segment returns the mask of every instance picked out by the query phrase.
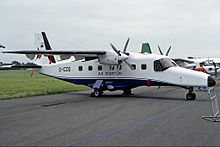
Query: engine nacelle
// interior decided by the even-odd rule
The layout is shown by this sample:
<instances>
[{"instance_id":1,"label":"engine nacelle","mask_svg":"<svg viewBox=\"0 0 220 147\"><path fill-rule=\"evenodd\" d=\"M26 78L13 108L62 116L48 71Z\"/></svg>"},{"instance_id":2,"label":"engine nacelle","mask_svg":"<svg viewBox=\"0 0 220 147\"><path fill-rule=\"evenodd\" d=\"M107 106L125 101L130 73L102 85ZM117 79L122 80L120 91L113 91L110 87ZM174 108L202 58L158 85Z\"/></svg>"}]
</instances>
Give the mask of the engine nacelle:
<instances>
[{"instance_id":1,"label":"engine nacelle","mask_svg":"<svg viewBox=\"0 0 220 147\"><path fill-rule=\"evenodd\" d=\"M112 65L118 65L119 64L118 61L118 55L115 55L117 54L110 52L108 52L104 55L99 56L98 61L101 63L99 64Z\"/></svg>"}]
</instances>

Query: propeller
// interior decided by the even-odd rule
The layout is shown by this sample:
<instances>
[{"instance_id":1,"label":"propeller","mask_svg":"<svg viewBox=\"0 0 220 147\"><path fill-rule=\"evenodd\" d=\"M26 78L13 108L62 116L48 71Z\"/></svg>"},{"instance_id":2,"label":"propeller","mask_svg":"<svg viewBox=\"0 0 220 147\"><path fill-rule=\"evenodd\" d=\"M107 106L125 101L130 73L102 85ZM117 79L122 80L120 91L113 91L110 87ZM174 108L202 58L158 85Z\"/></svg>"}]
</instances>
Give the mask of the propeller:
<instances>
[{"instance_id":1,"label":"propeller","mask_svg":"<svg viewBox=\"0 0 220 147\"><path fill-rule=\"evenodd\" d=\"M170 46L167 51L165 55L168 56L171 49L171 46ZM163 55L163 53L159 45L158 44L158 48L161 55Z\"/></svg>"},{"instance_id":2,"label":"propeller","mask_svg":"<svg viewBox=\"0 0 220 147\"><path fill-rule=\"evenodd\" d=\"M131 64L126 61L128 57L128 55L126 53L127 48L130 38L128 38L125 44L123 52L121 54L120 50L117 49L114 45L110 43L110 45L114 51L115 51L118 56L118 63L120 64L124 61L128 66L131 70L134 70L134 68Z\"/></svg>"}]
</instances>

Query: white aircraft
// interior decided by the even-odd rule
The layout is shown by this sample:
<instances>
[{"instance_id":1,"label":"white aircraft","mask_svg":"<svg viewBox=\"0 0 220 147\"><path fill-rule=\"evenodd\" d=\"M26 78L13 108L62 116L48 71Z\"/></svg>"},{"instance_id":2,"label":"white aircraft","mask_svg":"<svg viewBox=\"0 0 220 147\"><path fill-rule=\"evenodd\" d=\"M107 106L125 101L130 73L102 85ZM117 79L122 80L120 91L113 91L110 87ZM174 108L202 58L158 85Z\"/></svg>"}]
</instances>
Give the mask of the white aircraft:
<instances>
[{"instance_id":1,"label":"white aircraft","mask_svg":"<svg viewBox=\"0 0 220 147\"><path fill-rule=\"evenodd\" d=\"M26 54L28 58L33 59L37 66L27 67L24 66L20 68L38 68L41 74L67 81L72 83L85 85L94 89L94 90L90 95L98 97L102 95L105 90L113 91L116 90L123 90L125 95L131 95L131 89L140 86L178 86L189 90L186 96L186 100L193 100L197 97L193 91L193 87L211 87L216 85L216 81L210 76L208 74L191 70L180 67L170 58L168 56L152 54L145 54L128 52L127 47L129 40L128 39L122 52L116 48L111 44L113 51L105 50L107 51L97 51L99 50L91 51L90 50L84 51L76 51L66 50L52 51L51 47L44 32L36 34L35 38L38 43L37 50L4 51L4 53ZM68 60L59 61L53 55L60 55L60 59L65 58Z\"/></svg>"}]
</instances>

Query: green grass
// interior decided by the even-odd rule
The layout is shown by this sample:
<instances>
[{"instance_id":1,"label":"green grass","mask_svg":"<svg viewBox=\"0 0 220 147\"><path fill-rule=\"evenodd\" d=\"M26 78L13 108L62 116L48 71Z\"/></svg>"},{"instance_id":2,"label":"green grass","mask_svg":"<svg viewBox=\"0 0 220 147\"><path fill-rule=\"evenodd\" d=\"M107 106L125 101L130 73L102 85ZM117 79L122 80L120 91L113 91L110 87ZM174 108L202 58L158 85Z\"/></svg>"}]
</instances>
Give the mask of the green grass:
<instances>
[{"instance_id":1,"label":"green grass","mask_svg":"<svg viewBox=\"0 0 220 147\"><path fill-rule=\"evenodd\" d=\"M84 90L88 90L89 88L85 86L81 85L77 85L63 81L53 78L42 75L35 71L34 72L33 77L30 76L32 71L0 71L0 100L13 98L17 98L33 96L42 95L52 94L66 92Z\"/></svg>"}]
</instances>

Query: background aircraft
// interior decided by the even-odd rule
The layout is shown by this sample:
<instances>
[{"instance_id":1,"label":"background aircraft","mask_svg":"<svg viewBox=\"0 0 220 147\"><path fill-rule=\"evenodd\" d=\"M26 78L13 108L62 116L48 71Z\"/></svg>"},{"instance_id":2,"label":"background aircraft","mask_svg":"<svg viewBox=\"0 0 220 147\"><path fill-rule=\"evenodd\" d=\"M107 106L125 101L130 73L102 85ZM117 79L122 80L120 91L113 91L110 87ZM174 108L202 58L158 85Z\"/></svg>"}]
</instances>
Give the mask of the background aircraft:
<instances>
[{"instance_id":1,"label":"background aircraft","mask_svg":"<svg viewBox=\"0 0 220 147\"><path fill-rule=\"evenodd\" d=\"M36 50L5 51L2 53L8 53L25 54L28 58L33 60L36 65L31 67L22 66L19 68L38 68L40 73L49 76L77 84L82 84L90 87L94 89L90 96L101 96L105 90L113 91L116 90L123 90L125 95L131 95L131 89L140 86L178 86L189 90L186 96L187 100L193 100L197 97L193 91L193 87L211 87L216 84L215 80L210 76L208 74L187 69L178 66L172 59L167 56L154 54L147 54L127 52L127 47L130 39L128 39L122 51L119 50L111 43L112 50L101 50L103 51L95 50L91 51L89 50L85 51L65 50L53 51L44 32L35 34L35 41L38 45ZM59 55L59 59L66 56L67 60L60 61L53 55Z\"/></svg>"},{"instance_id":2,"label":"background aircraft","mask_svg":"<svg viewBox=\"0 0 220 147\"><path fill-rule=\"evenodd\" d=\"M218 73L220 73L220 70L218 65L220 64L220 59L216 58L212 58L208 59L207 58L203 58L187 57L190 59L186 59L178 58L173 59L177 65L178 64L181 68L182 67L189 69L192 69L198 71L199 71L210 74L211 75L215 75L217 78ZM150 46L148 43L144 43L142 46L141 54L142 53L152 53ZM171 49L171 46L170 46L167 51L165 55L168 56ZM158 48L161 55L163 55L163 53L159 45L158 44ZM217 63L214 62L216 61Z\"/></svg>"},{"instance_id":3,"label":"background aircraft","mask_svg":"<svg viewBox=\"0 0 220 147\"><path fill-rule=\"evenodd\" d=\"M0 44L0 48L4 48L6 47Z\"/></svg>"}]
</instances>

